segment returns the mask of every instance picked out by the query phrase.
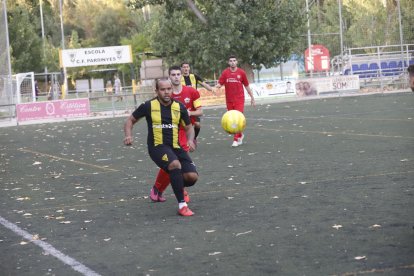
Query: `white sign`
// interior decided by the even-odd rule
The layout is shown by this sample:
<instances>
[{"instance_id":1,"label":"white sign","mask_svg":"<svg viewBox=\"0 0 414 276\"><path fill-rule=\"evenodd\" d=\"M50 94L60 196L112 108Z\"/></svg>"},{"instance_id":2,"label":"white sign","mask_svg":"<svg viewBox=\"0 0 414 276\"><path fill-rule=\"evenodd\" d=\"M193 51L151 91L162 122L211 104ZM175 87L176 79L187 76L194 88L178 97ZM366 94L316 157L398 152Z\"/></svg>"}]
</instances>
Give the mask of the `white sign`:
<instances>
[{"instance_id":1,"label":"white sign","mask_svg":"<svg viewBox=\"0 0 414 276\"><path fill-rule=\"evenodd\" d=\"M263 83L252 83L249 85L253 92L255 98L256 97L268 97L282 95L290 94L294 94L295 92L295 81L291 80L293 81L275 81ZM247 91L245 91L245 94L247 98L248 96Z\"/></svg>"},{"instance_id":2,"label":"white sign","mask_svg":"<svg viewBox=\"0 0 414 276\"><path fill-rule=\"evenodd\" d=\"M85 66L106 65L115 64L132 63L132 50L130 44L125 46L113 46L109 47L89 48L72 49L60 50L59 54L60 64L61 67L78 67Z\"/></svg>"},{"instance_id":3,"label":"white sign","mask_svg":"<svg viewBox=\"0 0 414 276\"><path fill-rule=\"evenodd\" d=\"M323 78L300 79L296 81L295 89L298 96L309 96L318 95L324 93L338 92L355 90L356 91L360 89L360 83L358 75L351 75L347 76L335 76Z\"/></svg>"}]
</instances>

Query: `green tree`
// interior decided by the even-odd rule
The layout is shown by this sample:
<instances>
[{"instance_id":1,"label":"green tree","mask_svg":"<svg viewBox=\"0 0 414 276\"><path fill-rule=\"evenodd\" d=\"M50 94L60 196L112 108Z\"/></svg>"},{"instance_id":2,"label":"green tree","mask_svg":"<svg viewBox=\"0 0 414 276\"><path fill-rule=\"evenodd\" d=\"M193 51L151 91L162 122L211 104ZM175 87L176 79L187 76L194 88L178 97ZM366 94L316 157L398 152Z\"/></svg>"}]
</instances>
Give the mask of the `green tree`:
<instances>
[{"instance_id":1,"label":"green tree","mask_svg":"<svg viewBox=\"0 0 414 276\"><path fill-rule=\"evenodd\" d=\"M64 13L65 15L65 21L69 29L75 28L79 35L79 41L83 47L98 47L119 45L122 38L135 34L139 29L138 22L135 18L137 17L137 12L127 8L123 1L81 0L77 1L66 1L69 2L65 7Z\"/></svg>"},{"instance_id":2,"label":"green tree","mask_svg":"<svg viewBox=\"0 0 414 276\"><path fill-rule=\"evenodd\" d=\"M413 14L414 8L414 1L410 0L400 0L401 10L402 15L403 35L404 43L413 44L414 44L414 12Z\"/></svg>"},{"instance_id":3,"label":"green tree","mask_svg":"<svg viewBox=\"0 0 414 276\"><path fill-rule=\"evenodd\" d=\"M105 9L96 19L95 25L94 32L98 41L100 41L102 46L110 46L119 45L122 37L126 37L131 33L130 28L134 23L130 19L129 15L117 10L111 9Z\"/></svg>"},{"instance_id":4,"label":"green tree","mask_svg":"<svg viewBox=\"0 0 414 276\"><path fill-rule=\"evenodd\" d=\"M12 71L15 72L40 71L42 67L42 43L36 31L36 27L33 23L34 17L30 12L29 6L26 6L17 4L15 5L11 5L8 11L9 32L9 36L11 48L12 62Z\"/></svg>"},{"instance_id":5,"label":"green tree","mask_svg":"<svg viewBox=\"0 0 414 276\"><path fill-rule=\"evenodd\" d=\"M147 36L142 33L138 34L134 34L131 38L125 38L121 40L121 44L124 45L131 45L132 51L135 55L133 58L133 72L130 71L131 67L128 65L122 65L120 70L124 71L129 72L131 77L132 78L138 79L140 66L143 58L143 54L146 52L152 52L152 49L150 48L150 44L148 39ZM133 74L135 76L131 76Z\"/></svg>"},{"instance_id":6,"label":"green tree","mask_svg":"<svg viewBox=\"0 0 414 276\"><path fill-rule=\"evenodd\" d=\"M386 0L388 1L354 0L349 0L344 3L353 15L352 24L348 30L348 38L352 40L352 47L374 46L383 45L394 45L399 43L399 35L398 12L395 1Z\"/></svg>"},{"instance_id":7,"label":"green tree","mask_svg":"<svg viewBox=\"0 0 414 276\"><path fill-rule=\"evenodd\" d=\"M333 56L340 55L341 48L340 41L340 26L339 11L338 0L323 0L325 1L320 1L318 5L314 5L311 9L310 26L311 24L311 40L312 44L321 44L328 48L332 57ZM342 6L343 36L345 46L348 41L346 38L346 28L352 17L346 6ZM307 36L304 36L302 45L307 45L303 48L308 48ZM304 28L304 33L307 33L307 28Z\"/></svg>"},{"instance_id":8,"label":"green tree","mask_svg":"<svg viewBox=\"0 0 414 276\"><path fill-rule=\"evenodd\" d=\"M44 30L46 39L48 39L52 45L57 46L61 46L61 32L60 25L59 10L57 5L57 7L51 4L57 1L42 0L43 6L42 4L43 18ZM41 28L40 5L40 1L35 1L36 5L34 11L36 18L34 21L37 27L37 32L40 38L41 36Z\"/></svg>"},{"instance_id":9,"label":"green tree","mask_svg":"<svg viewBox=\"0 0 414 276\"><path fill-rule=\"evenodd\" d=\"M273 1L267 0L257 1L241 0L235 1L229 0L215 1L211 0L199 1L193 1L207 20L206 25L196 17L194 12L187 8L187 1L180 0L174 1L170 0L160 1L137 1L129 1L134 8L139 8L146 4L162 4L163 9L161 15L153 24L151 30L151 46L159 54L165 57L169 63L178 63L184 60L194 63L196 67L206 73L210 72L219 71L226 66L227 57L231 54L237 55L244 68L252 66L258 68L262 65L271 67L289 58L295 45L300 42L301 27L304 22L300 0L285 0Z\"/></svg>"},{"instance_id":10,"label":"green tree","mask_svg":"<svg viewBox=\"0 0 414 276\"><path fill-rule=\"evenodd\" d=\"M43 60L43 65L48 68L48 72L56 72L60 71L59 58L59 47L55 47L52 42L50 38L46 41L45 46L45 57ZM43 71L43 67L42 70L40 71Z\"/></svg>"}]
</instances>

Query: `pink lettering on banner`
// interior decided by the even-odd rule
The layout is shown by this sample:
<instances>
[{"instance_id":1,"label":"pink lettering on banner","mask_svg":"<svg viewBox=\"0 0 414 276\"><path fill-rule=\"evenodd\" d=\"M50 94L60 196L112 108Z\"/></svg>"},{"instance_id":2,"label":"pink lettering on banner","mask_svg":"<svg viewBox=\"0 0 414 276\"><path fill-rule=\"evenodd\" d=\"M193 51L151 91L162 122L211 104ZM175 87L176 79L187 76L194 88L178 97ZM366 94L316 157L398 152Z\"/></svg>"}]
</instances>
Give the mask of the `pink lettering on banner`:
<instances>
[{"instance_id":1,"label":"pink lettering on banner","mask_svg":"<svg viewBox=\"0 0 414 276\"><path fill-rule=\"evenodd\" d=\"M88 116L90 113L90 108L89 99L75 99L71 100L63 100L43 102L33 103L16 104L17 121L20 122L34 120L39 120L59 118L67 118Z\"/></svg>"}]
</instances>

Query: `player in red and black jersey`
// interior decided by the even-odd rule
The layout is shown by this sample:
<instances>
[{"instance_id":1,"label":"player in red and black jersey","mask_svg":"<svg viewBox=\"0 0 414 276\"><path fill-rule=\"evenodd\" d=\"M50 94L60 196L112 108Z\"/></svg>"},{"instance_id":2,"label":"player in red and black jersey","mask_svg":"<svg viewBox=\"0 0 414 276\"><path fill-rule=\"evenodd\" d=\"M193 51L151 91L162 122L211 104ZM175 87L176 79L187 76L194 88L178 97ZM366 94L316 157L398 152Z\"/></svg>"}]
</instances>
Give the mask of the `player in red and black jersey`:
<instances>
[{"instance_id":1,"label":"player in red and black jersey","mask_svg":"<svg viewBox=\"0 0 414 276\"><path fill-rule=\"evenodd\" d=\"M179 141L179 127L183 128L188 139L188 145L190 150L194 150L195 146L193 142L194 134L194 130L191 124L188 112L185 106L181 103L172 99L172 82L168 79L155 80L157 97L142 104L129 116L124 126L124 134L125 132L124 144L131 145L133 140L132 135L133 125L145 116L148 128L148 134L147 141L149 154L152 160L169 175L174 193L179 204L178 213L183 216L192 216L194 213L189 209L187 204L184 199L184 187L188 187L194 185L198 178L198 174L194 163L191 159L186 151L181 148Z\"/></svg>"},{"instance_id":2,"label":"player in red and black jersey","mask_svg":"<svg viewBox=\"0 0 414 276\"><path fill-rule=\"evenodd\" d=\"M195 89L191 87L182 86L181 79L181 71L180 67L176 66L169 67L169 77L173 85L173 89L172 98L184 104L187 109L190 116L191 122L194 125L196 121L196 118L202 115L202 107L199 92ZM157 202L163 202L166 200L163 193L170 183L170 179L168 174L164 170L160 169L157 176L154 186L150 192L150 197L152 201ZM192 151L188 146L188 141L183 129L180 129L179 134L179 138L180 144L183 149L187 151ZM187 191L184 190L185 201L189 202L190 199L188 195Z\"/></svg>"}]
</instances>

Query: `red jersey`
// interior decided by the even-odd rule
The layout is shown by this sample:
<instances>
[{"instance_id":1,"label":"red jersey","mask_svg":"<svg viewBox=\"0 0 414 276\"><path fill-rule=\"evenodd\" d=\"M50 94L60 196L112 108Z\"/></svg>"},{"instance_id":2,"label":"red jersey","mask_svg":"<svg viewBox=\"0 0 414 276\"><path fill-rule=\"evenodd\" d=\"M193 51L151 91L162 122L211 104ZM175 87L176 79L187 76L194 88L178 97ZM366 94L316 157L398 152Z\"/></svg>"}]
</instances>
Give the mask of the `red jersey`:
<instances>
[{"instance_id":1,"label":"red jersey","mask_svg":"<svg viewBox=\"0 0 414 276\"><path fill-rule=\"evenodd\" d=\"M219 85L224 85L225 87L226 102L243 102L243 104L245 100L244 91L244 85L246 88L249 84L245 71L239 68L237 68L235 72L232 72L229 67L222 72L222 73L218 81Z\"/></svg>"},{"instance_id":2,"label":"red jersey","mask_svg":"<svg viewBox=\"0 0 414 276\"><path fill-rule=\"evenodd\" d=\"M172 93L172 98L184 104L187 109L188 110L193 111L202 106L201 105L200 95L198 91L192 87L182 86L182 91L178 94L176 94ZM179 133L179 141L180 145L184 150L188 152L189 151L189 147L187 143L187 139L186 134L182 126L180 126ZM190 120L193 125L196 121L196 117L192 116L190 116Z\"/></svg>"},{"instance_id":3,"label":"red jersey","mask_svg":"<svg viewBox=\"0 0 414 276\"><path fill-rule=\"evenodd\" d=\"M194 111L198 108L202 106L201 105L200 95L198 91L192 87L182 86L182 91L178 94L176 94L172 93L172 98L183 103L187 109L187 110ZM195 116L191 116L190 119L191 119L191 123L194 124L196 120Z\"/></svg>"}]
</instances>

